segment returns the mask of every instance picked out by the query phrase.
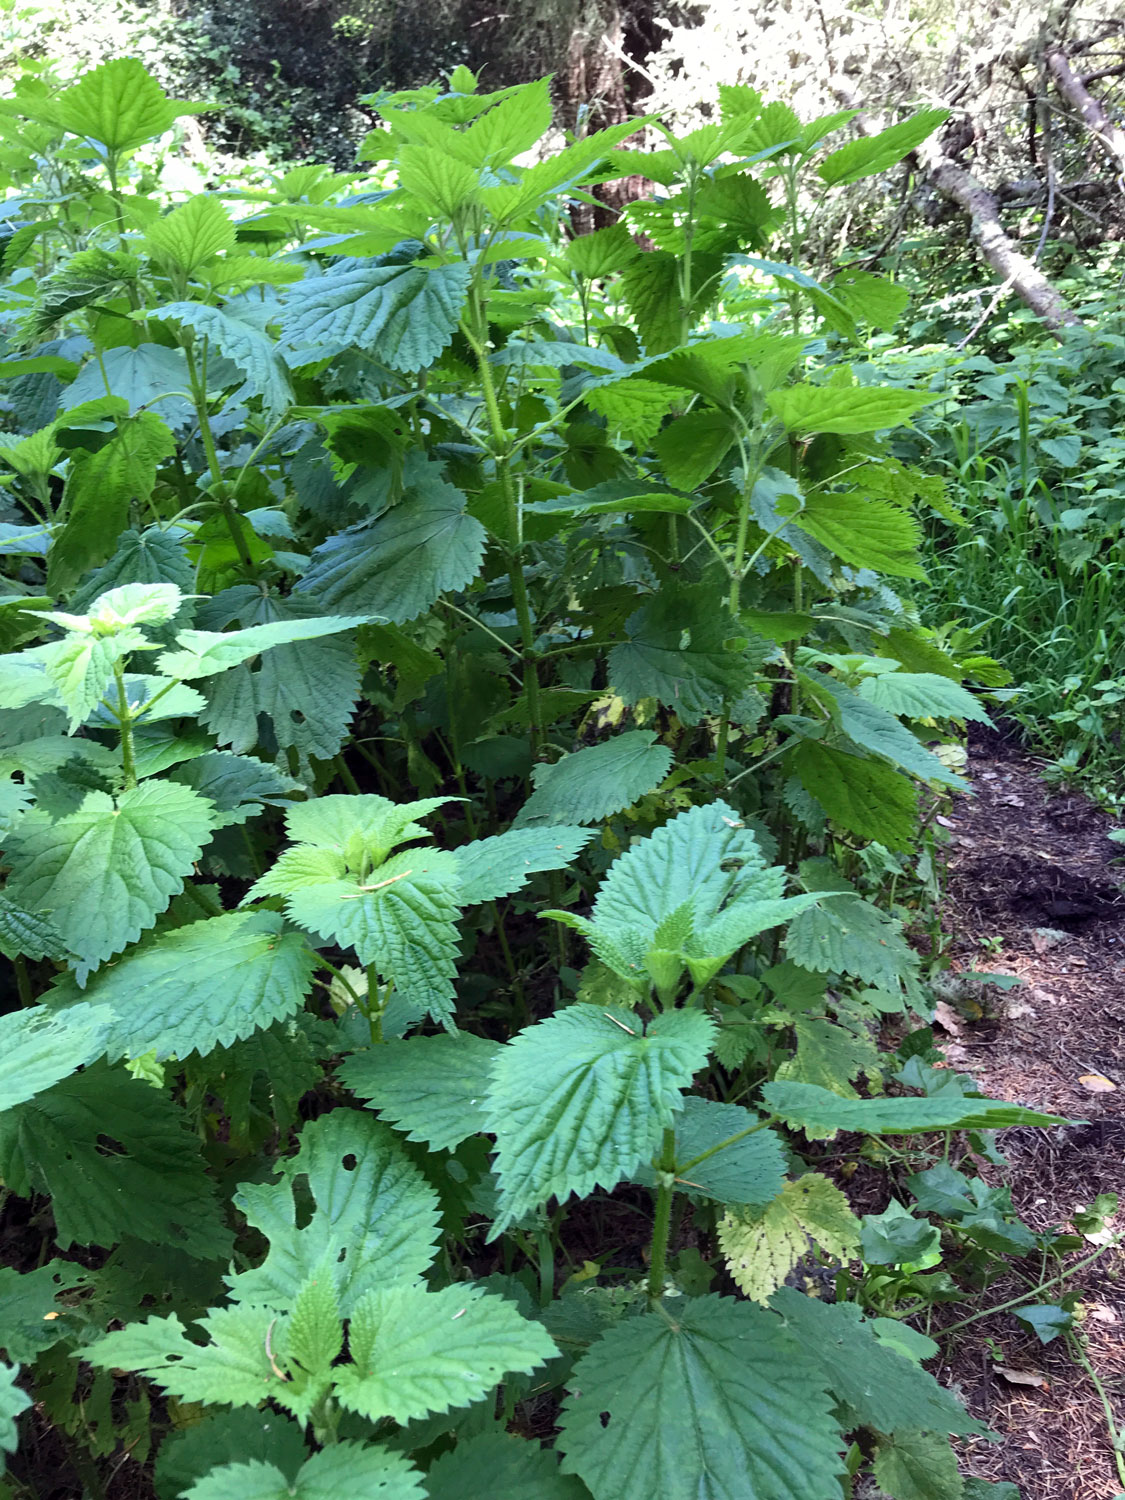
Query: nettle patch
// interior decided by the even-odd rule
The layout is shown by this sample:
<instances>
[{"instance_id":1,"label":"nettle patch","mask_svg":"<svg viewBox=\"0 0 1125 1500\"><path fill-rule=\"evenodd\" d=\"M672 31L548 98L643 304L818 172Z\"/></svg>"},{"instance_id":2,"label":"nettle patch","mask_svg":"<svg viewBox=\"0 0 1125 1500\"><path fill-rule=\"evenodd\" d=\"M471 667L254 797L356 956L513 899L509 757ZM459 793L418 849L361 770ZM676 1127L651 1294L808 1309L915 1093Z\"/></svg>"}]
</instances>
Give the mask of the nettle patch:
<instances>
[{"instance_id":1,"label":"nettle patch","mask_svg":"<svg viewBox=\"0 0 1125 1500\"><path fill-rule=\"evenodd\" d=\"M903 310L897 286L853 271L823 286L794 265L801 180L827 192L894 163L941 120L934 112L831 150L848 114L806 124L744 89L723 90L717 122L681 138L634 120L517 167L551 126L547 82L482 95L465 68L439 88L378 100L366 179L300 166L258 193L219 189L169 209L135 155L186 110L125 59L59 93L32 77L0 115L9 190L1 313L5 330L0 698L1 945L13 976L0 1031L0 1176L28 1253L0 1275L0 1438L20 1490L19 1434L53 1424L95 1496L101 1461L154 1461L160 1497L300 1497L829 1500L867 1471L897 1500L967 1494L947 1438L980 1429L923 1367L937 1346L858 1300L818 1301L785 1284L810 1256L846 1264L877 1238L810 1158L832 1137L970 1133L1043 1120L930 1066L924 1026L894 1054L875 1044L880 1019L927 1015L926 987L898 909L872 903L872 870L910 879L935 856L924 813L957 776L956 726L986 717L960 663L921 628L895 583L918 578L919 506L949 512L939 483L888 454L885 437L928 398L855 380L847 344ZM571 239L566 209L602 180L640 172L660 189L613 227ZM656 150L623 145L646 125Z\"/></svg>"}]
</instances>

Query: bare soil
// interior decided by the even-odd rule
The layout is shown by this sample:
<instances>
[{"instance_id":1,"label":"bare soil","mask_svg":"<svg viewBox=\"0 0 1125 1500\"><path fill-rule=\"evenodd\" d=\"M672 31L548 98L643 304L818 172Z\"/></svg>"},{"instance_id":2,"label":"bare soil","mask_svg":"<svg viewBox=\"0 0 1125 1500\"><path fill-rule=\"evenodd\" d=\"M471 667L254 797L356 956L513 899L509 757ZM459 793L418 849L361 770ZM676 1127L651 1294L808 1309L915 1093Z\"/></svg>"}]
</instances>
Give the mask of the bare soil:
<instances>
[{"instance_id":1,"label":"bare soil","mask_svg":"<svg viewBox=\"0 0 1125 1500\"><path fill-rule=\"evenodd\" d=\"M1023 982L993 1003L941 1007L947 1063L976 1077L983 1092L1082 1122L1045 1130L1012 1130L1000 1139L1009 1164L1002 1177L986 1167L981 1175L1009 1182L1018 1213L1035 1230L1068 1223L1073 1213L1103 1192L1125 1193L1125 876L1125 848L1106 839L1113 820L1082 796L1053 794L1040 778L1040 767L1012 743L996 733L978 733L971 739L969 770L974 795L960 798L950 819L949 886L942 917L955 969L1009 973ZM978 1477L1014 1482L1026 1500L1112 1500L1125 1490L1116 1467L1105 1409L1096 1388L1059 1339L1045 1347L1008 1312L984 1318L948 1338L943 1376L1000 1438L998 1442L974 1441L965 1452L965 1469ZM1115 1246L1066 1284L1080 1289L1080 1336L1119 1425L1125 1425L1125 1252ZM1027 1289L1015 1274L990 1286L981 1305L996 1306ZM961 1320L966 1308L956 1306L935 1318L935 1326ZM1043 1383L1019 1385L996 1371L997 1366ZM1098 1247L1090 1244L1067 1259L1072 1265ZM1125 1213L1111 1227L1125 1229Z\"/></svg>"}]
</instances>

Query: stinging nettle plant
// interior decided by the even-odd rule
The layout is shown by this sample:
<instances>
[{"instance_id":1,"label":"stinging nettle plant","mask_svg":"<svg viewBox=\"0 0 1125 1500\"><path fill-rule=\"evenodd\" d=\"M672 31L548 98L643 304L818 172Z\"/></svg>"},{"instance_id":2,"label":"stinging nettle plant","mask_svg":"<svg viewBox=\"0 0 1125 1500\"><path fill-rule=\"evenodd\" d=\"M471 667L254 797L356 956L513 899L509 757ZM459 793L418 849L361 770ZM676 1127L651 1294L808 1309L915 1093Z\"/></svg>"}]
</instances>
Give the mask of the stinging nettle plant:
<instances>
[{"instance_id":1,"label":"stinging nettle plant","mask_svg":"<svg viewBox=\"0 0 1125 1500\"><path fill-rule=\"evenodd\" d=\"M485 94L465 67L439 87L379 98L362 176L308 166L168 206L142 159L186 110L128 58L63 88L30 76L0 112L3 166L18 206L3 244L4 431L0 691L1 946L14 976L0 1028L0 1180L56 1253L0 1271L0 1440L18 1487L32 1400L96 1497L103 1458L148 1460L161 1499L345 1495L624 1500L833 1500L864 1470L895 1500L965 1493L947 1438L981 1429L922 1366L937 1346L903 1323L787 1285L811 1255L834 1267L859 1259L862 1227L840 1187L801 1156L838 1133L901 1136L1046 1122L875 1044L880 1017L928 1012L919 957L865 874L934 855L918 808L959 785L955 727L986 716L961 664L920 626L897 581L920 578L918 505L954 516L937 481L892 457L886 440L927 398L860 379L847 354L904 308L894 282L849 270L823 286L798 267L804 179L827 191L892 165L941 121L930 110L874 138L828 147L849 114L807 124L744 88L723 90L717 121L680 139L644 120L543 149L552 114L547 81ZM658 189L612 227L574 238L567 211L602 181L642 174ZM618 1210L644 1225L583 1250Z\"/></svg>"}]
</instances>

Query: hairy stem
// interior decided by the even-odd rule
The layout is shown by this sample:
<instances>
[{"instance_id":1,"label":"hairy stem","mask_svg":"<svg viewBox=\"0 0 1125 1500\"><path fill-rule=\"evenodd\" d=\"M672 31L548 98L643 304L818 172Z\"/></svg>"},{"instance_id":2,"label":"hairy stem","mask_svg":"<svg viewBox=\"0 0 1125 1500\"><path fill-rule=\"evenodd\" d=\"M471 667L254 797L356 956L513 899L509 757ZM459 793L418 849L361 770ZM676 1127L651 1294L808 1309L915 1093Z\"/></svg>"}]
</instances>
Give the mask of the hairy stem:
<instances>
[{"instance_id":1,"label":"hairy stem","mask_svg":"<svg viewBox=\"0 0 1125 1500\"><path fill-rule=\"evenodd\" d=\"M114 665L114 675L117 687L118 703L117 715L120 727L124 783L126 790L133 788L137 785L134 745L133 713L129 701L125 682L124 663L119 659Z\"/></svg>"},{"instance_id":2,"label":"hairy stem","mask_svg":"<svg viewBox=\"0 0 1125 1500\"><path fill-rule=\"evenodd\" d=\"M670 1128L664 1131L662 1150L657 1168L659 1183L655 1198L653 1236L651 1244L648 1290L651 1299L657 1301L662 1297L666 1280L667 1254L670 1234L672 1205L675 1194L675 1132Z\"/></svg>"},{"instance_id":3,"label":"hairy stem","mask_svg":"<svg viewBox=\"0 0 1125 1500\"><path fill-rule=\"evenodd\" d=\"M253 573L255 569L235 508L223 488L224 481L207 409L205 380L201 378L190 347L185 347L184 351L187 363L191 393L200 429L200 435L214 488L213 496L223 516L240 562L248 572Z\"/></svg>"}]
</instances>

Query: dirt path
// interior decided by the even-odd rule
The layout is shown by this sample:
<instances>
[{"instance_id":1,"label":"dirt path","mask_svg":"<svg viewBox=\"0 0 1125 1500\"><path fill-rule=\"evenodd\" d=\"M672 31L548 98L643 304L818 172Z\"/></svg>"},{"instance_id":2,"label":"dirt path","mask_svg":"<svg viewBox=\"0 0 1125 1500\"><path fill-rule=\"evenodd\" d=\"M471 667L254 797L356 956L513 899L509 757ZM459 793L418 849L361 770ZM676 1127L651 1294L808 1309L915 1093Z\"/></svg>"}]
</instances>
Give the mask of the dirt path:
<instances>
[{"instance_id":1,"label":"dirt path","mask_svg":"<svg viewBox=\"0 0 1125 1500\"><path fill-rule=\"evenodd\" d=\"M996 734L985 733L971 741L969 771L976 796L959 799L950 822L950 883L943 919L955 968L1000 971L1020 976L1024 983L990 1003L984 1016L946 1011L945 1050L949 1064L978 1078L982 1091L1089 1123L1046 1131L1011 1131L1002 1138L1016 1210L1033 1229L1068 1223L1073 1212L1102 1192L1120 1192L1125 1210L1125 879L1124 848L1105 838L1114 821L1081 796L1052 794L1028 756ZM1000 1443L972 1445L966 1466L978 1476L1017 1483L1025 1500L1112 1500L1125 1490L1117 1475L1102 1401L1088 1376L1070 1359L1062 1339L1045 1347L1009 1314L998 1314L950 1337L947 1372L975 1412L1000 1435ZM1125 1425L1125 1252L1118 1246L1068 1284L1081 1288L1087 1352L1120 1423ZM981 1305L1000 1303L1026 1289L1014 1276L990 1286ZM994 1372L995 1365L1045 1378L1043 1385L1016 1385ZM1113 1226L1125 1228L1125 1211Z\"/></svg>"}]
</instances>

